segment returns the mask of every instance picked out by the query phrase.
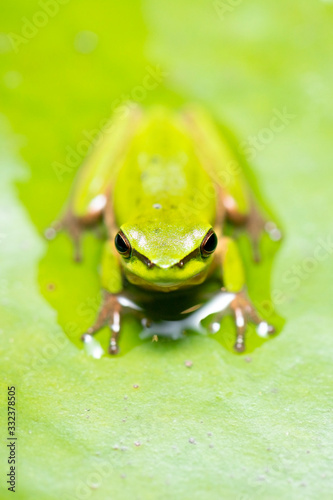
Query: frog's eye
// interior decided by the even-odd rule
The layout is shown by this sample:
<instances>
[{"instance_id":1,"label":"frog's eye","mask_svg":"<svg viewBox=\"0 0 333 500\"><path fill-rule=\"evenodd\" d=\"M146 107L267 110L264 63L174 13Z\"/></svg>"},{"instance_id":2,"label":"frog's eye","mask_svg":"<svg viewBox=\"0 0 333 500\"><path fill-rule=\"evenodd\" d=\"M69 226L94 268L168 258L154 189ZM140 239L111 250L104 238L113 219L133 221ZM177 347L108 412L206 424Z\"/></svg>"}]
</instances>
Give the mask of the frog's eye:
<instances>
[{"instance_id":1,"label":"frog's eye","mask_svg":"<svg viewBox=\"0 0 333 500\"><path fill-rule=\"evenodd\" d=\"M131 251L131 246L128 240L122 231L119 231L115 237L115 246L117 250L122 256L126 258L130 257Z\"/></svg>"},{"instance_id":2,"label":"frog's eye","mask_svg":"<svg viewBox=\"0 0 333 500\"><path fill-rule=\"evenodd\" d=\"M215 232L211 229L206 235L201 245L201 251L202 257L208 258L216 249L218 242L217 236L216 236Z\"/></svg>"}]
</instances>

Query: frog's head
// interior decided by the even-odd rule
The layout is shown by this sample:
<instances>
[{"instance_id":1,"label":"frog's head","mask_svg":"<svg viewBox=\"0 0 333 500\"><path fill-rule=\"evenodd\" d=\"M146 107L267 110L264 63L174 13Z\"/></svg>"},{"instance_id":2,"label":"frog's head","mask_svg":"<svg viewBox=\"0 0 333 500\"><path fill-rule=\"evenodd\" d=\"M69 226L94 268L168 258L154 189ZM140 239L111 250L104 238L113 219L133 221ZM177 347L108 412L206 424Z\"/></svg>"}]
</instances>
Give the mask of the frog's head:
<instances>
[{"instance_id":1,"label":"frog's head","mask_svg":"<svg viewBox=\"0 0 333 500\"><path fill-rule=\"evenodd\" d=\"M217 246L217 237L210 224L205 222L181 219L163 220L155 218L141 220L137 218L131 222L122 225L115 238L115 246L120 255L125 274L130 282L139 286L166 292L202 283L205 279L213 259L213 254Z\"/></svg>"}]
</instances>

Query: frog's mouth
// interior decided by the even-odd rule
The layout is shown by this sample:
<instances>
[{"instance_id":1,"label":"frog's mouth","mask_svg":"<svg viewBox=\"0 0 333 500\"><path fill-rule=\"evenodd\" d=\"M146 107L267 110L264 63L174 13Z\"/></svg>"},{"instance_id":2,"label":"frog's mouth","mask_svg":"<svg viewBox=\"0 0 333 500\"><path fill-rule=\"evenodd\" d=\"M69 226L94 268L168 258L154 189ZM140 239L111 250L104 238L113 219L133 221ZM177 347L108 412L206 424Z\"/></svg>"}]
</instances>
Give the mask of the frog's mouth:
<instances>
[{"instance_id":1,"label":"frog's mouth","mask_svg":"<svg viewBox=\"0 0 333 500\"><path fill-rule=\"evenodd\" d=\"M147 280L136 274L127 269L126 268L125 273L127 278L130 283L142 288L149 290L153 290L157 291L168 292L175 291L180 289L189 288L203 283L207 276L207 271L206 269L198 273L193 276L183 280L161 280L151 281Z\"/></svg>"}]
</instances>

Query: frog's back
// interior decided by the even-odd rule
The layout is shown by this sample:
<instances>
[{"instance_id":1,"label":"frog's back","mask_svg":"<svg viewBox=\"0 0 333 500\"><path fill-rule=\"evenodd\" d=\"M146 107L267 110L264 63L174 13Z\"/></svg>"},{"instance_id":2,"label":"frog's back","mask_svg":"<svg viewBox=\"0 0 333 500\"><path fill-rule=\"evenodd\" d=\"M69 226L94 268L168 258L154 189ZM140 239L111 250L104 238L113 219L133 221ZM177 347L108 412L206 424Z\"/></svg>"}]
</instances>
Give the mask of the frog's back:
<instances>
[{"instance_id":1,"label":"frog's back","mask_svg":"<svg viewBox=\"0 0 333 500\"><path fill-rule=\"evenodd\" d=\"M113 193L115 217L119 226L138 214L143 214L151 211L152 207L173 210L173 217L176 217L175 210L181 210L180 217L184 216L187 210L198 213L203 218L213 223L215 219L216 205L216 193L211 179L199 161L192 140L187 133L180 116L164 108L155 108L145 115L133 139L132 144L126 156L118 174Z\"/></svg>"}]
</instances>

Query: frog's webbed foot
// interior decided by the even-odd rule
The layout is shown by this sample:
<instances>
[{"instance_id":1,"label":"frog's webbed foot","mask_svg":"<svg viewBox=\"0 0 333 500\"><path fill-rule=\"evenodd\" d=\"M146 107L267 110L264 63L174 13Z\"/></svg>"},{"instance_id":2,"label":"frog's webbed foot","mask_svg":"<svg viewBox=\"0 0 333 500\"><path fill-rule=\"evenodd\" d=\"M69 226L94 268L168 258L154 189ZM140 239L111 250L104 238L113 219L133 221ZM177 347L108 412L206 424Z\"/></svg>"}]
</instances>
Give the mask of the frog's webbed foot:
<instances>
[{"instance_id":1,"label":"frog's webbed foot","mask_svg":"<svg viewBox=\"0 0 333 500\"><path fill-rule=\"evenodd\" d=\"M246 222L246 229L250 237L252 244L253 254L253 258L255 262L260 262L261 258L259 247L260 238L263 232L267 232L269 236L272 241L279 241L282 237L281 231L278 228L275 223L266 219L260 212L254 203L251 204L251 210Z\"/></svg>"},{"instance_id":2,"label":"frog's webbed foot","mask_svg":"<svg viewBox=\"0 0 333 500\"><path fill-rule=\"evenodd\" d=\"M119 351L118 340L120 332L121 320L121 312L122 308L117 295L104 292L103 302L96 320L94 324L81 336L81 341L86 341L107 324L108 324L111 333L110 338L108 352L111 354L118 354Z\"/></svg>"},{"instance_id":3,"label":"frog's webbed foot","mask_svg":"<svg viewBox=\"0 0 333 500\"><path fill-rule=\"evenodd\" d=\"M259 335L266 336L275 333L274 327L260 318L250 300L246 297L244 293L240 291L235 297L231 303L230 306L234 317L236 329L236 341L233 348L238 352L243 352L245 349L245 338L247 323L251 322L255 324Z\"/></svg>"},{"instance_id":4,"label":"frog's webbed foot","mask_svg":"<svg viewBox=\"0 0 333 500\"><path fill-rule=\"evenodd\" d=\"M74 260L79 263L82 259L81 244L81 237L83 230L83 226L80 220L72 215L69 211L59 220L52 223L44 232L45 239L52 240L57 236L57 234L63 230L66 230L69 234L73 242L74 250Z\"/></svg>"}]
</instances>

